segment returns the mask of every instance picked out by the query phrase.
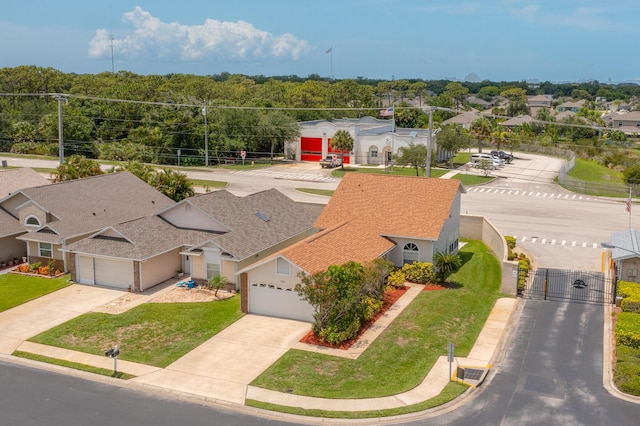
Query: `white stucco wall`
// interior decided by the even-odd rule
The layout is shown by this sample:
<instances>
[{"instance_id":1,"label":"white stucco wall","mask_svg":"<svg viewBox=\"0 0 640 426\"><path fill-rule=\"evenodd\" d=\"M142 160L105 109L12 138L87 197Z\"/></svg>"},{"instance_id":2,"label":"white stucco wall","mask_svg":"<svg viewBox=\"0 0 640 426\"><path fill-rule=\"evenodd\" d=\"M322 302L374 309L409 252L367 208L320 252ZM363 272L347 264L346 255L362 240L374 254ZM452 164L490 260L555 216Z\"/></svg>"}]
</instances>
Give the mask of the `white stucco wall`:
<instances>
[{"instance_id":1,"label":"white stucco wall","mask_svg":"<svg viewBox=\"0 0 640 426\"><path fill-rule=\"evenodd\" d=\"M176 271L181 269L181 256L179 255L180 249L176 249L150 259L140 264L140 279L141 289L145 290L151 287L171 278L176 275Z\"/></svg>"}]
</instances>

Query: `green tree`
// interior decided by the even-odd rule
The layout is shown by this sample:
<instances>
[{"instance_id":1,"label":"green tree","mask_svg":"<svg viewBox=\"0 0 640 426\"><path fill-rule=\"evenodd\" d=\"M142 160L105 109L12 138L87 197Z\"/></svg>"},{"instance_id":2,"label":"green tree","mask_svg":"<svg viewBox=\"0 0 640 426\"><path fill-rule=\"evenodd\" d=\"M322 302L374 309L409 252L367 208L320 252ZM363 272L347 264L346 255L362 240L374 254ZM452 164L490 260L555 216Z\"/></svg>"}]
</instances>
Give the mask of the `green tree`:
<instances>
[{"instance_id":1,"label":"green tree","mask_svg":"<svg viewBox=\"0 0 640 426\"><path fill-rule=\"evenodd\" d=\"M398 165L411 166L415 169L416 176L419 176L419 169L422 167L426 167L428 152L427 146L423 144L416 144L412 142L408 142L408 147L401 147L397 156L394 156L395 161Z\"/></svg>"},{"instance_id":2,"label":"green tree","mask_svg":"<svg viewBox=\"0 0 640 426\"><path fill-rule=\"evenodd\" d=\"M470 142L469 136L466 130L459 125L453 124L442 126L440 131L436 135L436 143L440 149L450 152L451 156L449 160L451 167L453 164L453 158L458 151L468 146Z\"/></svg>"},{"instance_id":3,"label":"green tree","mask_svg":"<svg viewBox=\"0 0 640 426\"><path fill-rule=\"evenodd\" d=\"M342 153L347 152L352 150L354 145L354 140L350 133L346 130L341 129L337 131L331 139L330 143L332 148L338 150ZM344 155L341 167L344 169Z\"/></svg>"},{"instance_id":4,"label":"green tree","mask_svg":"<svg viewBox=\"0 0 640 426\"><path fill-rule=\"evenodd\" d=\"M623 172L623 176L627 184L634 185L640 184L640 163L637 163L625 168Z\"/></svg>"},{"instance_id":5,"label":"green tree","mask_svg":"<svg viewBox=\"0 0 640 426\"><path fill-rule=\"evenodd\" d=\"M514 87L502 91L501 96L505 97L508 101L506 112L507 116L516 116L522 114L529 114L529 108L527 105L528 100L525 89Z\"/></svg>"},{"instance_id":6,"label":"green tree","mask_svg":"<svg viewBox=\"0 0 640 426\"><path fill-rule=\"evenodd\" d=\"M284 112L276 110L262 114L259 121L258 133L261 140L260 146L269 146L271 160L273 161L274 151L280 152L284 152L284 146L285 142L294 140L300 136L300 127L294 119Z\"/></svg>"},{"instance_id":7,"label":"green tree","mask_svg":"<svg viewBox=\"0 0 640 426\"><path fill-rule=\"evenodd\" d=\"M478 152L481 153L483 146L483 141L488 140L490 137L493 130L491 122L486 117L482 117L472 122L470 129L470 135L475 138L478 144Z\"/></svg>"},{"instance_id":8,"label":"green tree","mask_svg":"<svg viewBox=\"0 0 640 426\"><path fill-rule=\"evenodd\" d=\"M449 82L445 87L443 94L446 97L451 99L455 106L455 109L460 110L465 105L466 99L469 94L469 89L465 87L459 82Z\"/></svg>"},{"instance_id":9,"label":"green tree","mask_svg":"<svg viewBox=\"0 0 640 426\"><path fill-rule=\"evenodd\" d=\"M160 171L156 170L148 183L159 191L173 200L177 202L190 197L195 194L192 183L188 180L187 175L175 170L165 168Z\"/></svg>"},{"instance_id":10,"label":"green tree","mask_svg":"<svg viewBox=\"0 0 640 426\"><path fill-rule=\"evenodd\" d=\"M53 176L54 182L59 182L89 177L103 174L104 173L101 169L99 163L95 161L79 155L73 155L64 159L64 163L58 166Z\"/></svg>"}]
</instances>

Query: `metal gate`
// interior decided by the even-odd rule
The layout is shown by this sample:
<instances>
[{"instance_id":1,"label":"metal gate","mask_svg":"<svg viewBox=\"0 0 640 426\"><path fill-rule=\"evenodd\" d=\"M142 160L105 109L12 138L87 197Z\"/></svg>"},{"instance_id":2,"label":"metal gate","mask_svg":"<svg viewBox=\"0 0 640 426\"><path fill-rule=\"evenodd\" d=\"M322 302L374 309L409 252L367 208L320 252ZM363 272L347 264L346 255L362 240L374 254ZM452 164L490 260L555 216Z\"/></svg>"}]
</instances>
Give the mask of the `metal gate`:
<instances>
[{"instance_id":1,"label":"metal gate","mask_svg":"<svg viewBox=\"0 0 640 426\"><path fill-rule=\"evenodd\" d=\"M527 271L526 276L520 275L519 280L519 294L526 298L539 299L567 300L596 303L615 303L616 287L617 283L615 278L611 279L606 279L603 273L599 272L555 269L539 269Z\"/></svg>"}]
</instances>

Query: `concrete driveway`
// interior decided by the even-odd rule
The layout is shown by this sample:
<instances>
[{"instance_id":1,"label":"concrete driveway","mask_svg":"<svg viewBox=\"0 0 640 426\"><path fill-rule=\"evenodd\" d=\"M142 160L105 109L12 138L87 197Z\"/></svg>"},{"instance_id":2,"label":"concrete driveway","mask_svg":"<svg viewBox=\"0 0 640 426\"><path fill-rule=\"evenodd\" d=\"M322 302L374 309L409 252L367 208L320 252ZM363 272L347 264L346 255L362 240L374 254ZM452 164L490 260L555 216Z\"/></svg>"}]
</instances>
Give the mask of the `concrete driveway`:
<instances>
[{"instance_id":1,"label":"concrete driveway","mask_svg":"<svg viewBox=\"0 0 640 426\"><path fill-rule=\"evenodd\" d=\"M299 341L311 329L311 324L292 320L254 315L249 314L243 317L209 340L162 370L132 379L136 382L205 396L214 400L244 404L248 384L252 381Z\"/></svg>"},{"instance_id":2,"label":"concrete driveway","mask_svg":"<svg viewBox=\"0 0 640 426\"><path fill-rule=\"evenodd\" d=\"M0 353L11 354L23 341L51 328L92 310L122 296L122 291L74 284L54 292L0 313Z\"/></svg>"}]
</instances>

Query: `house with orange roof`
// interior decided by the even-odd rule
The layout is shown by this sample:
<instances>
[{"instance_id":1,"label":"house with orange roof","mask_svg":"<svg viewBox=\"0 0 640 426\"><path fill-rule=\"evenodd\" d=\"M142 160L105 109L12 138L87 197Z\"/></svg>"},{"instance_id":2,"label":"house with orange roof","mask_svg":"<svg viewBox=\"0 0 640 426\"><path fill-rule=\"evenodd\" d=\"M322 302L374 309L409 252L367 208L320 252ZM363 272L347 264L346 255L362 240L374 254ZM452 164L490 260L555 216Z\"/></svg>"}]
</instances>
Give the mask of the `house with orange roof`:
<instances>
[{"instance_id":1,"label":"house with orange roof","mask_svg":"<svg viewBox=\"0 0 640 426\"><path fill-rule=\"evenodd\" d=\"M439 252L458 252L461 194L465 191L463 185L457 180L358 173L347 173L314 225L319 232L239 271L243 311L306 321L312 321L313 308L305 301L301 300L295 290L301 273L312 274L326 270L329 266L353 261L364 263L379 258L388 259L397 266L416 261L432 262L435 254Z\"/></svg>"}]
</instances>

